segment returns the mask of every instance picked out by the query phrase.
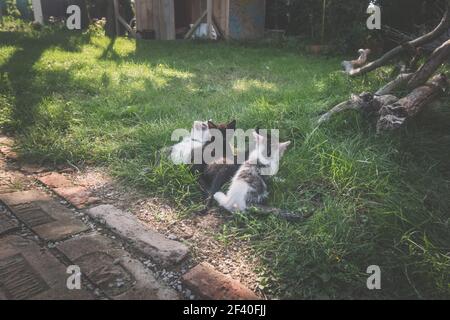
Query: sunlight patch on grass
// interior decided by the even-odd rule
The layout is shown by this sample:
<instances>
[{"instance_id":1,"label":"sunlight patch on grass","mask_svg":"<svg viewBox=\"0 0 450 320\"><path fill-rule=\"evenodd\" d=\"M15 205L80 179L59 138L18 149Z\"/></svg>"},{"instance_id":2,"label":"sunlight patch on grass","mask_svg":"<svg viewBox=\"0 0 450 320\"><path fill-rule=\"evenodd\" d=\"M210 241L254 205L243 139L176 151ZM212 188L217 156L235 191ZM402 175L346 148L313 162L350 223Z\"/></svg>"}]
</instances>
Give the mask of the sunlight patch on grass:
<instances>
[{"instance_id":1,"label":"sunlight patch on grass","mask_svg":"<svg viewBox=\"0 0 450 320\"><path fill-rule=\"evenodd\" d=\"M17 50L19 50L16 46L6 45L0 47L0 67L7 62L9 58L15 54Z\"/></svg>"},{"instance_id":2,"label":"sunlight patch on grass","mask_svg":"<svg viewBox=\"0 0 450 320\"><path fill-rule=\"evenodd\" d=\"M263 80L253 79L239 79L235 81L234 82L232 86L233 90L240 92L243 92L256 89L266 90L270 91L274 91L277 89L275 84Z\"/></svg>"}]
</instances>

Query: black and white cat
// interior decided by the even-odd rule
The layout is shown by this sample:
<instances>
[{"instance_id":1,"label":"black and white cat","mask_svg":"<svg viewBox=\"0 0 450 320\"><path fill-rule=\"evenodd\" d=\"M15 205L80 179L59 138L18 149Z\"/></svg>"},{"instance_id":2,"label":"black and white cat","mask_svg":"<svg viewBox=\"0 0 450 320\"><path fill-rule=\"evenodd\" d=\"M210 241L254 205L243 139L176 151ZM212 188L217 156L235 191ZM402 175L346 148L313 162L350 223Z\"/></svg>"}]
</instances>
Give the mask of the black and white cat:
<instances>
[{"instance_id":1,"label":"black and white cat","mask_svg":"<svg viewBox=\"0 0 450 320\"><path fill-rule=\"evenodd\" d=\"M255 142L255 148L250 154L248 159L240 167L233 177L230 187L226 195L221 192L214 193L214 198L220 205L230 212L239 211L244 211L253 204L258 204L263 202L268 196L267 185L265 180L268 176L273 175L278 171L279 161L287 148L291 142L289 141L281 143L271 141L269 147L267 138L253 131ZM270 148L270 153L266 152L268 147Z\"/></svg>"},{"instance_id":2,"label":"black and white cat","mask_svg":"<svg viewBox=\"0 0 450 320\"><path fill-rule=\"evenodd\" d=\"M208 122L194 121L194 123L189 136L184 137L182 141L176 144L169 149L170 158L174 164L191 164L192 150L198 148L202 148L204 144L210 141L211 137L209 131Z\"/></svg>"}]
</instances>

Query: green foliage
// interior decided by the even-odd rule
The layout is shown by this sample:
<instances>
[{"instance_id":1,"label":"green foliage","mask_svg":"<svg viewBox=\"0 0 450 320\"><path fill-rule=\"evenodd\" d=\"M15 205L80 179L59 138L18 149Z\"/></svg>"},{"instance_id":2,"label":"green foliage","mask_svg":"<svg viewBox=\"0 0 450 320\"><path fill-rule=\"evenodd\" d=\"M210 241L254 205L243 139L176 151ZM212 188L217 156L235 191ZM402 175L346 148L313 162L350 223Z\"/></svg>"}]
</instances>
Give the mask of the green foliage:
<instances>
[{"instance_id":1,"label":"green foliage","mask_svg":"<svg viewBox=\"0 0 450 320\"><path fill-rule=\"evenodd\" d=\"M382 32L375 30L368 30L366 26L367 15L366 10L371 0L275 0L268 3L267 23L270 28L285 28L290 36L300 35L305 38L308 42L319 43L323 41L334 46L340 52L353 52L359 48L369 46L375 42L389 42L389 38ZM382 25L393 27L412 35L420 33L419 26L423 26L427 30L433 28L441 18L443 3L447 0L404 0L388 1L378 0L374 2L381 7L382 19ZM325 13L325 24L322 20ZM322 40L322 31L324 31L324 37Z\"/></svg>"}]
</instances>

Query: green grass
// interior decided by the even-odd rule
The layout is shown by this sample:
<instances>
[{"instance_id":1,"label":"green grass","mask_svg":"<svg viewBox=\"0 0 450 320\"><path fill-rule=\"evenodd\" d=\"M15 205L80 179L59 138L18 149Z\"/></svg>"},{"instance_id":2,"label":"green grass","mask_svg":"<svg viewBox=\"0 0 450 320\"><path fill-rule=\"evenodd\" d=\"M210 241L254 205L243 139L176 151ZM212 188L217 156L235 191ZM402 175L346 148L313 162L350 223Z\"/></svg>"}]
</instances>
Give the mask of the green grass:
<instances>
[{"instance_id":1,"label":"green grass","mask_svg":"<svg viewBox=\"0 0 450 320\"><path fill-rule=\"evenodd\" d=\"M257 44L215 43L184 41L162 42L155 41L141 42L120 38L113 42L94 31L79 33L46 28L41 31L32 31L26 26L8 20L0 33L0 126L3 131L14 133L20 141L20 154L26 160L53 163L70 162L107 166L117 178L150 194L168 198L185 214L201 207L199 190L188 168L162 163L155 165L155 152L170 143L170 133L177 128L189 128L194 120L211 118L220 123L235 118L240 128L279 128L282 138L294 141L282 162L279 178L271 184L270 205L286 208L300 208L314 214L304 223L290 223L276 218L253 215L237 215L223 227L223 232L218 237L226 243L238 238L248 240L260 262L258 269L260 287L270 296L284 298L450 298L450 113L448 97L444 99L444 106L431 108L398 132L376 137L372 122L352 112L337 116L329 123L317 128L316 122L320 113L346 98L353 92L369 91L386 82L389 70L381 69L367 76L351 79L338 72L341 57L313 57L291 49ZM366 268L374 263L382 269L382 290L369 291L366 287ZM179 219L190 219L189 213Z\"/></svg>"}]
</instances>

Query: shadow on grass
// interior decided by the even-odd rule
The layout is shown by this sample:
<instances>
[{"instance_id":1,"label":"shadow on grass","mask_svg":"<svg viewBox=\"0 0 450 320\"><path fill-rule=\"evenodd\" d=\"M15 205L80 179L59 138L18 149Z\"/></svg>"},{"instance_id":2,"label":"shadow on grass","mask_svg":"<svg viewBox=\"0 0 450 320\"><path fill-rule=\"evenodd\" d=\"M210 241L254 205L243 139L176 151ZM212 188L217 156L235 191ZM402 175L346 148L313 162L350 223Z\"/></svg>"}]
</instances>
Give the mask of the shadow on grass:
<instances>
[{"instance_id":1,"label":"shadow on grass","mask_svg":"<svg viewBox=\"0 0 450 320\"><path fill-rule=\"evenodd\" d=\"M12 108L12 118L15 128L24 131L33 124L36 116L37 107L45 96L45 92L40 91L39 84L35 82L37 73L33 67L47 49L55 47L64 51L73 52L81 50L82 45L89 42L89 35L80 35L73 32L69 33L51 32L41 36L34 36L20 32L0 32L0 37L2 40L2 44L15 46L16 49L13 55L0 67L0 81L2 81L0 87L10 92L2 92L13 97L14 101L14 108ZM58 79L58 81L70 81L69 77L59 74L55 74L52 76L47 75L47 79L64 77L64 79Z\"/></svg>"}]
</instances>

